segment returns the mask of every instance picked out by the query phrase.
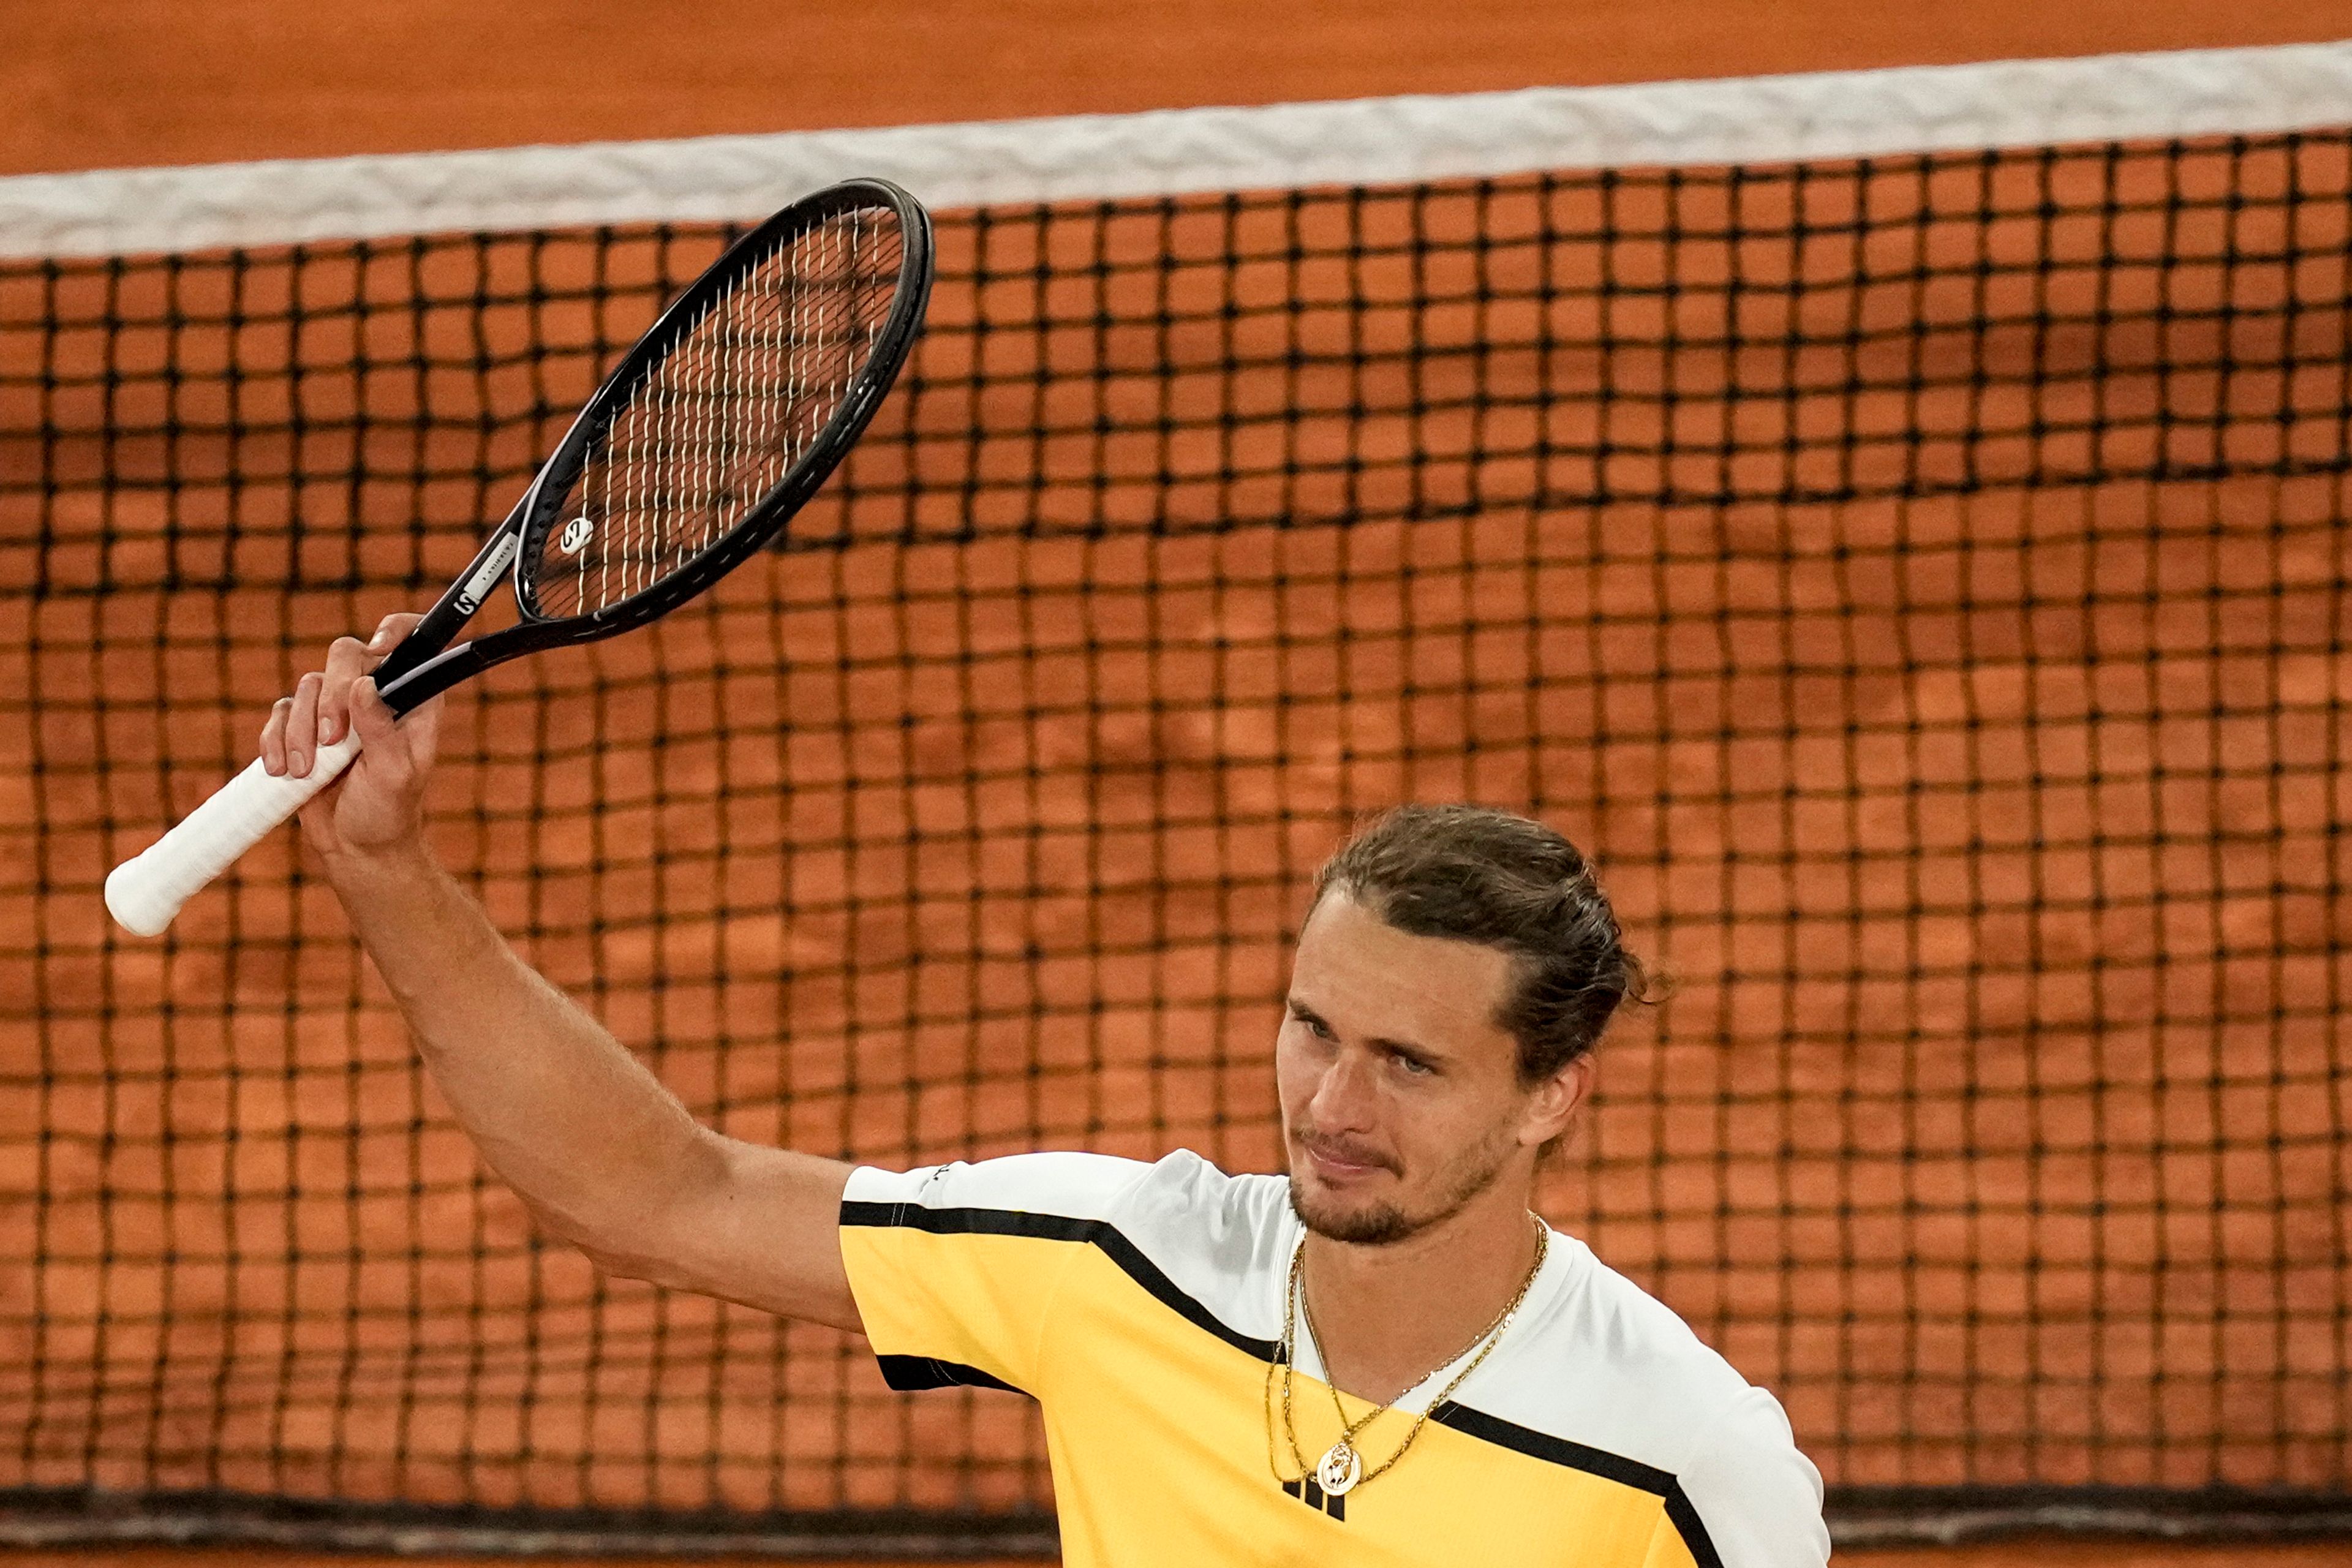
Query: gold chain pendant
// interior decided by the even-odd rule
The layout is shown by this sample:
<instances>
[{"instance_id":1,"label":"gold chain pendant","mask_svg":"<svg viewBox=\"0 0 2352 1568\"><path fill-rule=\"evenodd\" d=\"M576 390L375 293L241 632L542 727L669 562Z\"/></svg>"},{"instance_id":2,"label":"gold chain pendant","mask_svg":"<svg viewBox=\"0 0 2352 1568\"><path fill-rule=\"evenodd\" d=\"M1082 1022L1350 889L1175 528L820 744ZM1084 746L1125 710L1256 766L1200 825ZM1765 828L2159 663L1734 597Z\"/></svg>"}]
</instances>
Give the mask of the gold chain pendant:
<instances>
[{"instance_id":1,"label":"gold chain pendant","mask_svg":"<svg viewBox=\"0 0 2352 1568\"><path fill-rule=\"evenodd\" d=\"M1357 1485L1362 1475L1361 1456L1347 1439L1343 1438L1327 1450L1318 1465L1316 1479L1324 1493L1332 1497L1343 1497Z\"/></svg>"}]
</instances>

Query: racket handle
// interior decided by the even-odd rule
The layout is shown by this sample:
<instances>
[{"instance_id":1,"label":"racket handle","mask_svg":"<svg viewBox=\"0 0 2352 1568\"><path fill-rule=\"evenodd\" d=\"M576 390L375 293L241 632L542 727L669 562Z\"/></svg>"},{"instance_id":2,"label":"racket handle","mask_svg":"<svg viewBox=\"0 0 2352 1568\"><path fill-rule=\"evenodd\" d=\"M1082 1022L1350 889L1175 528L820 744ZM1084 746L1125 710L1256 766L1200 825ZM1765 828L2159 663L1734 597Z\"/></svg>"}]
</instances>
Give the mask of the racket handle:
<instances>
[{"instance_id":1,"label":"racket handle","mask_svg":"<svg viewBox=\"0 0 2352 1568\"><path fill-rule=\"evenodd\" d=\"M272 776L257 759L146 850L118 866L106 879L104 896L109 911L122 927L142 937L162 934L186 901L336 779L362 750L355 730L335 744L319 747L307 777Z\"/></svg>"}]
</instances>

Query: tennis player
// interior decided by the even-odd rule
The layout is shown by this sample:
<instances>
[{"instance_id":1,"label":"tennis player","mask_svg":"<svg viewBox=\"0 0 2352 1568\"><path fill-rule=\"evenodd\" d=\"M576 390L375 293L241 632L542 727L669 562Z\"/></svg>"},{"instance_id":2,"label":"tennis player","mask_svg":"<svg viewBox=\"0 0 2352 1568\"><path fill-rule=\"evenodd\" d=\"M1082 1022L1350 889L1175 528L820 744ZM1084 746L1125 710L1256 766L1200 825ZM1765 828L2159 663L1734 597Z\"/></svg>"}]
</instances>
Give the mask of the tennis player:
<instances>
[{"instance_id":1,"label":"tennis player","mask_svg":"<svg viewBox=\"0 0 2352 1568\"><path fill-rule=\"evenodd\" d=\"M1050 1152L898 1173L745 1143L702 1128L628 1051L519 959L425 847L420 805L439 720L437 700L397 726L362 675L410 622L394 616L368 646L346 637L272 714L261 743L268 768L306 774L316 748L355 725L366 749L347 775L304 811L304 830L458 1119L541 1222L610 1271L866 1333L894 1388L971 1384L1022 1390L1042 1403L1068 1564L1547 1564L1560 1568L1817 1568L1828 1556L1819 1480L1772 1395L1749 1384L1666 1309L1528 1209L1538 1155L1568 1131L1594 1083L1593 1048L1616 1006L1642 984L1591 871L1570 843L1537 823L1478 807L1405 807L1378 821L1325 867L1302 931L1274 1053L1289 1176L1230 1176L1186 1151L1153 1163Z\"/></svg>"}]
</instances>

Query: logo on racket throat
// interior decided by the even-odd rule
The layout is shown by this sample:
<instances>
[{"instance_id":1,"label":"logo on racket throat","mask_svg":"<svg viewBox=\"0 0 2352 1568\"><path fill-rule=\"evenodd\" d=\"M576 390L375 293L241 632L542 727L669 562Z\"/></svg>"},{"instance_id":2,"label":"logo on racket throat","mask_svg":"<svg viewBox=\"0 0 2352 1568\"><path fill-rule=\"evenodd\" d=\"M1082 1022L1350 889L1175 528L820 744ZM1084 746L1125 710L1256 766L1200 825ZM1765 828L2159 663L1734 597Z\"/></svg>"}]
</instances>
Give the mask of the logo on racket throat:
<instances>
[{"instance_id":1,"label":"logo on racket throat","mask_svg":"<svg viewBox=\"0 0 2352 1568\"><path fill-rule=\"evenodd\" d=\"M587 544L594 531L594 524L583 514L566 523L558 537L556 542L560 551L568 555L576 555Z\"/></svg>"},{"instance_id":2,"label":"logo on racket throat","mask_svg":"<svg viewBox=\"0 0 2352 1568\"><path fill-rule=\"evenodd\" d=\"M461 613L469 616L478 608L484 595L513 560L520 546L520 535L506 531L482 559L479 567L463 583L457 600L457 606Z\"/></svg>"}]
</instances>

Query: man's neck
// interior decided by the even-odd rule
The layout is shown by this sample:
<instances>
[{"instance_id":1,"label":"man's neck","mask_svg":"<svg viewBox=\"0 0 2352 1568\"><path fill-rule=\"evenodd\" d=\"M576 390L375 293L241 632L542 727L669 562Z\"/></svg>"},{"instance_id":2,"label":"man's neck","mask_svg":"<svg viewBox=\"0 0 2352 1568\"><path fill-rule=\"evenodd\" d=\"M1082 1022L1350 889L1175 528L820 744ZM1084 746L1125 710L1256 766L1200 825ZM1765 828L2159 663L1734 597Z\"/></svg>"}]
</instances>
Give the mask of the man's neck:
<instances>
[{"instance_id":1,"label":"man's neck","mask_svg":"<svg viewBox=\"0 0 2352 1568\"><path fill-rule=\"evenodd\" d=\"M1469 1347L1521 1288L1535 1260L1538 1241L1528 1213L1526 1184L1505 1177L1449 1219L1396 1243L1376 1247L1344 1243L1309 1233L1302 1284L1329 1382L1344 1391L1380 1404L1391 1403Z\"/></svg>"}]
</instances>

